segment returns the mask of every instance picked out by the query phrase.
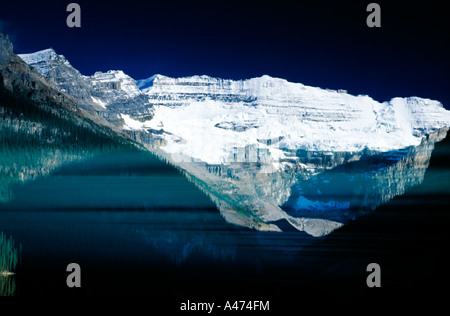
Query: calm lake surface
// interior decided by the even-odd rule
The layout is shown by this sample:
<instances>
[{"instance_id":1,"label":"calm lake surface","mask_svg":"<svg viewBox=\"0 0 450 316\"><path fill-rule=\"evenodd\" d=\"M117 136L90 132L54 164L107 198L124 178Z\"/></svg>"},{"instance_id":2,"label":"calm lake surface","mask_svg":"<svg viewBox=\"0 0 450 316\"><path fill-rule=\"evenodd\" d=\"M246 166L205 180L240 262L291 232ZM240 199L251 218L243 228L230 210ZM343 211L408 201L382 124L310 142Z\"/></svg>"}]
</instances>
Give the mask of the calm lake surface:
<instances>
[{"instance_id":1,"label":"calm lake surface","mask_svg":"<svg viewBox=\"0 0 450 316\"><path fill-rule=\"evenodd\" d=\"M440 286L448 284L447 259L450 237L450 205L449 201L450 185L450 143L448 138L436 145L423 182L373 211L359 217L329 235L317 238L299 231L273 232L261 232L235 226L226 222L213 202L179 172L151 159L145 154L128 155L124 153L105 154L58 168L48 176L13 185L11 199L0 204L0 230L22 245L21 258L16 270L14 295L176 295L190 297L291 297L305 293L355 296L372 295L374 290L366 286L366 266L372 262L379 263L382 273L382 287L377 294L411 293L426 295L440 293ZM81 266L81 288L75 289L66 287L67 265L74 262Z\"/></svg>"}]
</instances>

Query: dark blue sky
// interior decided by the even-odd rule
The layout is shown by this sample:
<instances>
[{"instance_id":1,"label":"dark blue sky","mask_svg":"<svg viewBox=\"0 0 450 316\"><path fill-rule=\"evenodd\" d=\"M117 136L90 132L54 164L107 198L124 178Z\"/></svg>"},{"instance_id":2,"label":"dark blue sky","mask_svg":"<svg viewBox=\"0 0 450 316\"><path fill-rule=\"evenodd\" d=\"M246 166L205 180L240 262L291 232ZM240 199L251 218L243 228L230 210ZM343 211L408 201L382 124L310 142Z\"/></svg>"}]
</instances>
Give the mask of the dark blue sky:
<instances>
[{"instance_id":1,"label":"dark blue sky","mask_svg":"<svg viewBox=\"0 0 450 316\"><path fill-rule=\"evenodd\" d=\"M0 1L0 30L10 35L17 53L27 53L51 47L68 58L71 64L87 76L98 70L120 69L137 80L158 73L174 77L201 74L225 78L244 79L266 74L322 88L345 89L354 94L368 94L380 102L396 96L420 96L439 100L450 109L449 79L450 57L448 12L441 2L385 1L375 1L381 5L381 28L367 28L366 23L366 7L371 1L310 1L306 2L277 0L248 3L229 1L104 1L9 1ZM66 27L66 5L73 2L81 4L81 28Z\"/></svg>"}]
</instances>

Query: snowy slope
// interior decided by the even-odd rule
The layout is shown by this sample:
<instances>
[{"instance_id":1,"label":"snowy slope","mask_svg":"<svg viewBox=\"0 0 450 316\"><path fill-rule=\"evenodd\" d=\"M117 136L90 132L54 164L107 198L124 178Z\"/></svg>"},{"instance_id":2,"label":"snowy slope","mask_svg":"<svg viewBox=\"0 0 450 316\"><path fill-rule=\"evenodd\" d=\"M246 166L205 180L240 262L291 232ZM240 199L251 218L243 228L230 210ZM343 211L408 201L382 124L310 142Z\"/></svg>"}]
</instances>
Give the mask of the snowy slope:
<instances>
[{"instance_id":1,"label":"snowy slope","mask_svg":"<svg viewBox=\"0 0 450 316\"><path fill-rule=\"evenodd\" d=\"M226 80L204 76L197 76L182 78L173 78L157 75L136 83L147 93L155 111L154 119L145 122L133 120L132 116L124 117L128 129L157 130L166 132L168 144L161 149L169 153L176 153L212 164L229 163L239 159L239 148L252 148L243 161L260 161L261 157L258 152L269 151L272 163L286 157L284 153L302 149L316 151L337 151L356 152L365 149L387 151L419 144L422 138L437 129L450 125L450 112L445 110L439 102L416 97L406 98L395 98L388 102L380 103L365 95L354 96L344 92L318 88L267 76L239 81Z\"/></svg>"}]
</instances>

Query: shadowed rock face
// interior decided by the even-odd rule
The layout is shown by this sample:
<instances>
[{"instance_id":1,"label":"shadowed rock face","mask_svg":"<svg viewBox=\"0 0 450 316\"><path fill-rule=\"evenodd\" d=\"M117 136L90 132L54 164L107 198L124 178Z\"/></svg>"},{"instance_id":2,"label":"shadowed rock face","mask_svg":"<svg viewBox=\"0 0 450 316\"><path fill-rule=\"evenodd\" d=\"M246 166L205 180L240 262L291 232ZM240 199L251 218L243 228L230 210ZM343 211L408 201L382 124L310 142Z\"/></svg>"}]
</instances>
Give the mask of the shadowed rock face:
<instances>
[{"instance_id":1,"label":"shadowed rock face","mask_svg":"<svg viewBox=\"0 0 450 316\"><path fill-rule=\"evenodd\" d=\"M13 46L6 35L0 34L0 61L1 85L9 91L25 95L31 100L41 102L55 102L68 109L75 108L76 100L68 95L63 93L52 83L41 76L38 72L28 65L21 59L13 53Z\"/></svg>"},{"instance_id":2,"label":"shadowed rock face","mask_svg":"<svg viewBox=\"0 0 450 316\"><path fill-rule=\"evenodd\" d=\"M90 113L92 115L97 114L104 118L110 123L118 127L123 125L120 114L126 114L133 113L136 119L140 118L135 114L141 109L141 118L151 119L153 111L146 95L140 91L136 85L134 80L121 71L96 72L93 76L82 75L78 70L73 67L63 55L58 55L52 48L34 53L17 55L34 68L44 77L52 81L61 91L70 95L76 99L79 107Z\"/></svg>"},{"instance_id":3,"label":"shadowed rock face","mask_svg":"<svg viewBox=\"0 0 450 316\"><path fill-rule=\"evenodd\" d=\"M135 120L150 120L153 116L153 109L148 96L138 89L133 79L120 71L97 72L91 76L84 75L74 68L63 55L58 55L52 48L34 53L17 55L31 66L43 77L49 80L62 92L74 98L77 108L81 110L90 118L102 125L107 126L119 134L123 134L135 141L141 143L150 148L164 144L164 140L160 137L143 131L123 129L124 123L122 115L132 115Z\"/></svg>"},{"instance_id":4,"label":"shadowed rock face","mask_svg":"<svg viewBox=\"0 0 450 316\"><path fill-rule=\"evenodd\" d=\"M80 102L76 97L60 88L54 78L49 77L45 77L36 69L28 64L21 58L13 52L13 46L6 35L0 34L0 62L1 86L10 92L27 100L35 102L39 108L74 120L77 125L85 125L90 129L95 130L101 133L106 133L123 138L125 135L120 129L116 128L110 123L96 113L80 106ZM57 56L56 61L66 66L68 62L64 62L65 58L61 56ZM73 69L66 79L74 85L74 80L70 81L70 78L78 72ZM54 73L50 70L49 73Z\"/></svg>"}]
</instances>

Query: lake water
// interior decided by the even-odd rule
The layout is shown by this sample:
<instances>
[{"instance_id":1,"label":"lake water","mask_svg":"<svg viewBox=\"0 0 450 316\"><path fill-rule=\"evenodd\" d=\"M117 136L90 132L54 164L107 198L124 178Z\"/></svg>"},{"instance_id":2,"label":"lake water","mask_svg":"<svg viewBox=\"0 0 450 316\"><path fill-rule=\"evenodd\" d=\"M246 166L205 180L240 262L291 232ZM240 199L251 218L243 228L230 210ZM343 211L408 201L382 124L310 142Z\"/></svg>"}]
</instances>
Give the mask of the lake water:
<instances>
[{"instance_id":1,"label":"lake water","mask_svg":"<svg viewBox=\"0 0 450 316\"><path fill-rule=\"evenodd\" d=\"M174 168L168 167L145 154L110 153L65 165L56 169L48 175L24 182L11 185L10 198L0 203L0 230L22 247L20 261L16 269L14 295L171 295L191 297L235 297L282 298L305 294L322 295L326 294L359 296L376 294L415 293L439 293L440 286L446 284L446 253L449 249L450 191L450 143L448 138L437 144L422 182L407 189L405 193L380 204L377 208L354 216L342 227L322 237L313 237L305 232L288 229L283 232L266 232L253 230L228 223L211 200ZM366 266L372 262L378 263L382 271L382 288L369 289L366 284ZM81 288L68 288L66 266L73 261L81 266ZM319 178L323 191L327 180L333 181L332 174L330 179ZM303 189L310 193L311 179Z\"/></svg>"}]
</instances>

